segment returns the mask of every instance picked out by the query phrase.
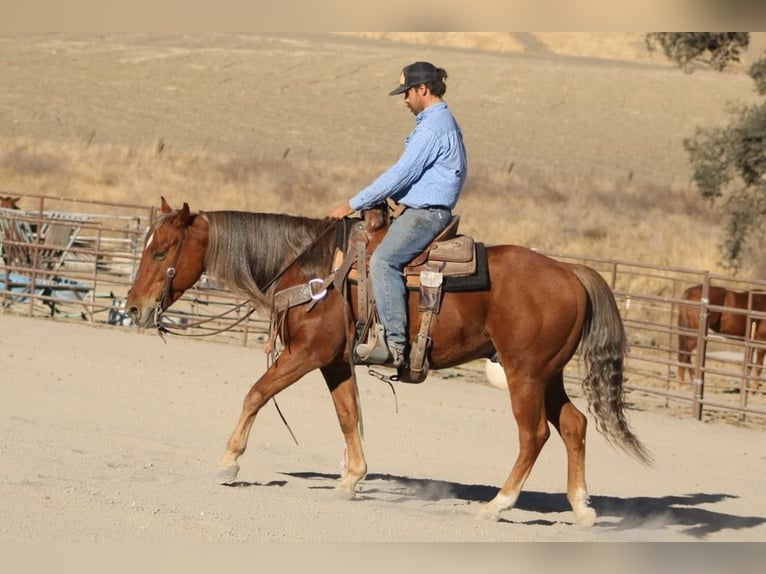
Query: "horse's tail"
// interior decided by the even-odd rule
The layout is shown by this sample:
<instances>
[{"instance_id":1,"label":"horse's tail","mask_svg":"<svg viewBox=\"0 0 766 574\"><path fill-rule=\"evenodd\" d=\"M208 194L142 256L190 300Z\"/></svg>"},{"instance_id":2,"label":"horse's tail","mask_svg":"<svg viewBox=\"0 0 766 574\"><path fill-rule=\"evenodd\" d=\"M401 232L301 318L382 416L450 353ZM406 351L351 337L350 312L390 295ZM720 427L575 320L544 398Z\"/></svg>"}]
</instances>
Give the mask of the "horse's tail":
<instances>
[{"instance_id":1,"label":"horse's tail","mask_svg":"<svg viewBox=\"0 0 766 574\"><path fill-rule=\"evenodd\" d=\"M623 390L624 362L628 347L627 338L617 305L609 285L597 271L584 265L574 264L572 268L588 294L590 309L584 325L580 348L586 368L586 375L582 383L583 390L588 403L588 411L594 416L598 430L610 444L616 445L644 464L651 464L652 458L648 450L632 432L624 414Z\"/></svg>"}]
</instances>

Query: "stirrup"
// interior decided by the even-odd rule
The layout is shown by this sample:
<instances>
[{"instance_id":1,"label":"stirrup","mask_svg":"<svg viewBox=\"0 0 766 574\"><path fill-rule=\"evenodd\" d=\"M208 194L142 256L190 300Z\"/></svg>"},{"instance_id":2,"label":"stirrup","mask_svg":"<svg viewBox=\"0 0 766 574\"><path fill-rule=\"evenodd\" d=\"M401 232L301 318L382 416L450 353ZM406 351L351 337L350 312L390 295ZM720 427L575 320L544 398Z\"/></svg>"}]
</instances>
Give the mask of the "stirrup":
<instances>
[{"instance_id":1,"label":"stirrup","mask_svg":"<svg viewBox=\"0 0 766 574\"><path fill-rule=\"evenodd\" d=\"M369 334L366 342L358 344L355 349L355 354L360 361L367 364L375 364L392 366L395 368L400 368L406 366L407 360L405 349L398 347L400 346L389 347L386 342L385 335L385 329L382 324L376 323L373 327Z\"/></svg>"},{"instance_id":2,"label":"stirrup","mask_svg":"<svg viewBox=\"0 0 766 574\"><path fill-rule=\"evenodd\" d=\"M370 331L366 342L358 344L355 349L355 354L359 360L366 363L383 364L387 363L391 356L385 340L385 330L382 324L376 323Z\"/></svg>"},{"instance_id":3,"label":"stirrup","mask_svg":"<svg viewBox=\"0 0 766 574\"><path fill-rule=\"evenodd\" d=\"M379 343L374 346L372 346L367 343L362 343L357 346L355 351L358 358L365 363L378 364L382 365L388 363L391 358L391 354L385 343Z\"/></svg>"}]
</instances>

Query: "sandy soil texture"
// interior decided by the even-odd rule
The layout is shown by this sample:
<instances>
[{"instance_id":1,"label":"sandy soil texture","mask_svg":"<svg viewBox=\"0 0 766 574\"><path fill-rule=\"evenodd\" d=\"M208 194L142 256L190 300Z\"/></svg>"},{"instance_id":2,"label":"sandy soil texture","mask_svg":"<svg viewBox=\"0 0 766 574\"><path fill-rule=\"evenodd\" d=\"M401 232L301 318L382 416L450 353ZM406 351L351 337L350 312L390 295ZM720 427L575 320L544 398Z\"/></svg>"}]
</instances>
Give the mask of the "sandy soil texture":
<instances>
[{"instance_id":1,"label":"sandy soil texture","mask_svg":"<svg viewBox=\"0 0 766 574\"><path fill-rule=\"evenodd\" d=\"M278 402L298 440L297 447L271 404L257 418L236 487L223 487L213 481L214 470L239 413L242 397L266 365L263 354L257 349L172 337L165 344L153 333L140 334L127 328L101 328L0 315L0 341L5 357L0 385L0 455L2 459L0 541L283 541L342 542L375 541L766 541L766 496L762 490L766 463L766 432L720 424L708 424L630 409L628 416L638 436L652 449L657 462L647 469L608 446L592 427L588 436L587 479L599 520L590 530L576 526L565 498L565 457L562 442L553 435L535 466L517 506L494 523L475 518L482 503L489 500L506 477L516 453L516 432L507 394L486 384L482 378L432 376L423 385L398 384L395 397L388 386L359 369L369 474L352 502L339 498L334 491L344 448L329 396L319 374L306 377L278 396Z\"/></svg>"}]
</instances>

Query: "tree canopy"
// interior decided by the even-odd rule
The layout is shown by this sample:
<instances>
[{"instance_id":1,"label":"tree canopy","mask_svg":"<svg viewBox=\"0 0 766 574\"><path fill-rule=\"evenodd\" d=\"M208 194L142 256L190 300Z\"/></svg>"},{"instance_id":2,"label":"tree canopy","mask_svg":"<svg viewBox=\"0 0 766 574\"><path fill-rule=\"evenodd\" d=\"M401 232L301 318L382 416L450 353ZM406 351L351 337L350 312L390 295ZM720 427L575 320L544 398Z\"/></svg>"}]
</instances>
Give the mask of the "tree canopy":
<instances>
[{"instance_id":1,"label":"tree canopy","mask_svg":"<svg viewBox=\"0 0 766 574\"><path fill-rule=\"evenodd\" d=\"M685 138L683 144L689 155L694 181L702 197L711 202L719 204L727 220L721 245L722 264L736 272L741 266L750 246L755 242L756 236L763 239L765 227L762 222L766 216L766 102L750 106L739 105L732 112L732 117L728 125L714 128L698 128L692 137ZM668 58L691 74L694 63L707 65L720 72L739 60L740 52L749 45L749 32L727 32L723 33L652 33L647 35L646 42L651 50L658 43ZM755 91L762 96L766 95L766 56L749 66L748 75L755 81Z\"/></svg>"},{"instance_id":2,"label":"tree canopy","mask_svg":"<svg viewBox=\"0 0 766 574\"><path fill-rule=\"evenodd\" d=\"M692 72L692 64L697 63L708 66L716 70L721 71L731 64L739 61L740 52L749 46L749 32L721 32L665 33L649 33L646 37L646 43L649 50L653 51L659 45L667 58L676 63L687 72Z\"/></svg>"}]
</instances>

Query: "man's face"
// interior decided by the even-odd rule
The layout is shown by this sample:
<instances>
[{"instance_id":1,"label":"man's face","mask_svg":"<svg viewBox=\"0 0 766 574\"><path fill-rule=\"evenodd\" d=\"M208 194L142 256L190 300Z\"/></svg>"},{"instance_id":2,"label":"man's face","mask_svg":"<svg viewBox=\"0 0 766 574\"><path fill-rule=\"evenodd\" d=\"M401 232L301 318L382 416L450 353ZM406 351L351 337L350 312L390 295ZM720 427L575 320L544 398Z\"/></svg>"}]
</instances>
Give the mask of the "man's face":
<instances>
[{"instance_id":1,"label":"man's face","mask_svg":"<svg viewBox=\"0 0 766 574\"><path fill-rule=\"evenodd\" d=\"M424 97L427 89L424 84L421 84L410 87L404 94L404 102L414 115L416 115L422 111L425 106Z\"/></svg>"}]
</instances>

